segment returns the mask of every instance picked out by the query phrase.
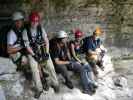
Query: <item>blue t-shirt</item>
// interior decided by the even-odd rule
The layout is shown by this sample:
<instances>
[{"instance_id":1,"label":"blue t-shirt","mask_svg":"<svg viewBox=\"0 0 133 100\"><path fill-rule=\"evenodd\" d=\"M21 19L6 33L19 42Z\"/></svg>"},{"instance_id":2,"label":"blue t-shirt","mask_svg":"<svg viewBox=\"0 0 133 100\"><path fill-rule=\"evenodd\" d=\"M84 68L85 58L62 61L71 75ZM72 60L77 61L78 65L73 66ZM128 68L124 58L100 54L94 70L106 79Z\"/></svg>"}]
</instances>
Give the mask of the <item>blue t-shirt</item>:
<instances>
[{"instance_id":1,"label":"blue t-shirt","mask_svg":"<svg viewBox=\"0 0 133 100\"><path fill-rule=\"evenodd\" d=\"M101 44L101 42L100 38L96 40L92 37L94 36L88 36L90 37L86 37L83 41L84 41L83 44L84 52L88 52L88 50L90 50L95 51L97 47L98 48Z\"/></svg>"}]
</instances>

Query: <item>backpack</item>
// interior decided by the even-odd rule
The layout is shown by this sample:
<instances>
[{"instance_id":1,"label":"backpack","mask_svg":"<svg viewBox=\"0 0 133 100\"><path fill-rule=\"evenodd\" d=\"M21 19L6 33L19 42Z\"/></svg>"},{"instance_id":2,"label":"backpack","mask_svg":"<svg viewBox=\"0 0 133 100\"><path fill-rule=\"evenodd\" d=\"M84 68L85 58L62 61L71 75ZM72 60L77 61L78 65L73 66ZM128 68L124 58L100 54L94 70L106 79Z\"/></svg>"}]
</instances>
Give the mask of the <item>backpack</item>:
<instances>
[{"instance_id":1,"label":"backpack","mask_svg":"<svg viewBox=\"0 0 133 100\"><path fill-rule=\"evenodd\" d=\"M9 31L12 27L11 25L7 25L0 28L0 56L5 57L9 57L8 53L7 52L7 35Z\"/></svg>"},{"instance_id":2,"label":"backpack","mask_svg":"<svg viewBox=\"0 0 133 100\"><path fill-rule=\"evenodd\" d=\"M16 35L18 39L17 41L20 40L22 40L22 35L18 33L18 31L11 25L7 25L0 28L0 56L2 57L4 57L8 58L9 56L9 54L7 52L7 35L10 30L13 29L16 34Z\"/></svg>"}]
</instances>

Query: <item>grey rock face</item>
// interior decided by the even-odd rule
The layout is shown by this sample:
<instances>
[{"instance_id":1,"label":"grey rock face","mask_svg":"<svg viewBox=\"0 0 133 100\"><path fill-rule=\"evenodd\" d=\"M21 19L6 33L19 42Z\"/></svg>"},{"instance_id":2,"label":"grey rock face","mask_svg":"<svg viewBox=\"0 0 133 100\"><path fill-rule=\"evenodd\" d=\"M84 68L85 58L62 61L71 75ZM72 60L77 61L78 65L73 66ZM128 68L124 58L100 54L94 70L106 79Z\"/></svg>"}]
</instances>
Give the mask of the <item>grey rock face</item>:
<instances>
[{"instance_id":1,"label":"grey rock face","mask_svg":"<svg viewBox=\"0 0 133 100\"><path fill-rule=\"evenodd\" d=\"M0 87L0 100L6 100L6 98L3 90L1 86Z\"/></svg>"},{"instance_id":2,"label":"grey rock face","mask_svg":"<svg viewBox=\"0 0 133 100\"><path fill-rule=\"evenodd\" d=\"M8 59L0 58L0 75L5 74L10 74L11 72L11 74L16 72L16 67L12 62L12 61Z\"/></svg>"},{"instance_id":3,"label":"grey rock face","mask_svg":"<svg viewBox=\"0 0 133 100\"><path fill-rule=\"evenodd\" d=\"M75 88L71 90L62 84L60 86L60 93L56 94L51 87L49 90L50 91L43 91L43 92L38 100L52 100L53 100L54 97L54 100L117 100L119 97L120 99L121 100L127 100L124 98L128 98L128 99L132 97L132 93L128 86L127 78L119 75L116 73L115 73L111 59L107 54L103 59L104 63L105 69L106 70L102 71L99 69L98 68L99 74L97 82L99 87L98 88L95 94L91 96L86 94L83 94L82 91L81 87L76 79L72 79L72 82L73 80L75 84L77 84ZM0 75L0 84L2 88L0 88L0 95L2 95L0 99L1 100L37 100L33 97L34 95L34 93L31 88L33 84L28 81L27 82L23 76L23 74L15 71L16 67L16 66L12 64L9 59L0 58L2 62L0 62L0 68L2 69L5 69L1 67L5 67L5 66L2 65L5 65L8 70L9 71L5 70L6 72L5 74L3 70L3 74ZM2 89L4 90L1 90Z\"/></svg>"}]
</instances>

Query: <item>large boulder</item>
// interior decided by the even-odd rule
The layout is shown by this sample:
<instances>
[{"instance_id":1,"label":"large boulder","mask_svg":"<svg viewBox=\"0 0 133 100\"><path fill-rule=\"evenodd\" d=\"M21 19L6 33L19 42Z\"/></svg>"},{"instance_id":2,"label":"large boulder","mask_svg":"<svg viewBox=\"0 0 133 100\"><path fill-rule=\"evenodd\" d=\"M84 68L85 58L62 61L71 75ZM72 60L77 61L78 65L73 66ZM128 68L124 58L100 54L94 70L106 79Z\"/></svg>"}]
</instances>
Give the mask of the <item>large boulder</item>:
<instances>
[{"instance_id":1,"label":"large boulder","mask_svg":"<svg viewBox=\"0 0 133 100\"><path fill-rule=\"evenodd\" d=\"M3 90L1 86L0 87L0 100L6 100L6 98Z\"/></svg>"},{"instance_id":2,"label":"large boulder","mask_svg":"<svg viewBox=\"0 0 133 100\"><path fill-rule=\"evenodd\" d=\"M126 78L115 73L111 59L108 55L105 55L104 59L104 67L105 67L104 71L98 69L99 73L99 76L97 80L98 86L99 86L95 94L91 96L86 94L83 94L80 85L79 85L77 80L73 79L72 80L76 86L75 88L71 90L66 87L65 85L61 84L60 87L60 93L56 94L51 87L49 90L50 91L43 91L43 92L38 100L52 100L53 100L54 97L54 100L118 100L116 99L120 98L120 100L124 100L123 97L127 97L127 98L131 97L130 89L128 87ZM32 86L32 84L25 80L25 79L22 73L18 72L16 72L16 67L12 62L11 60L3 58L0 58L0 69L1 67L0 74L0 96L1 96L0 100L37 100L33 97L34 95L34 93L31 88Z\"/></svg>"},{"instance_id":3,"label":"large boulder","mask_svg":"<svg viewBox=\"0 0 133 100\"><path fill-rule=\"evenodd\" d=\"M16 66L12 63L11 59L8 59L0 58L0 75L4 74L2 75L7 74L11 74L16 72Z\"/></svg>"}]
</instances>

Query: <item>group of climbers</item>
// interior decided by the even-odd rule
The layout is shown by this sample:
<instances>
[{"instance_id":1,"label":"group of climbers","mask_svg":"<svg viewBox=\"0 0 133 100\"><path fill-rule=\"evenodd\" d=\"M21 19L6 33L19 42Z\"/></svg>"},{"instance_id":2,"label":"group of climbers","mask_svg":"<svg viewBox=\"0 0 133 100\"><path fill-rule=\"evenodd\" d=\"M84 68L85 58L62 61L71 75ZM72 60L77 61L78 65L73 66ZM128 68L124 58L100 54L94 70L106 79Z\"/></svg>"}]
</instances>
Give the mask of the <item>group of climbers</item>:
<instances>
[{"instance_id":1,"label":"group of climbers","mask_svg":"<svg viewBox=\"0 0 133 100\"><path fill-rule=\"evenodd\" d=\"M68 88L73 89L74 85L68 72L68 71L72 71L75 73L79 73L81 82L83 88L83 92L87 94L91 94L95 93L96 89L97 89L96 78L98 74L97 67L98 65L103 71L104 69L102 59L106 51L104 48L100 39L100 34L101 36L103 32L100 28L96 28L92 36L86 37L84 39L84 33L78 29L73 32L74 36L75 34L75 39L71 41L68 40L68 34L64 31L62 30L58 32L57 33L54 38L49 41L47 34L45 30L41 24L41 20L39 13L34 11L30 13L29 17L28 22L25 26L24 21L24 15L20 12L15 12L12 17L13 23L13 24L10 30L7 35L7 51L9 55L9 56L12 60L18 67L18 69L20 68L28 70L29 67L30 68L32 75L33 80L35 84L36 90L35 94L35 98L39 98L39 97L43 91L44 88L44 90L48 90L49 85L50 86L56 91L54 92L59 92L59 83L56 72L57 73L61 74L65 80L65 84Z\"/></svg>"},{"instance_id":2,"label":"group of climbers","mask_svg":"<svg viewBox=\"0 0 133 100\"><path fill-rule=\"evenodd\" d=\"M30 67L32 74L33 79L36 87L36 91L35 96L37 99L43 91L43 87L44 89L48 88L48 84L49 85L54 88L55 91L58 91L59 84L57 79L53 64L49 54L49 43L45 29L41 26L40 21L40 17L38 13L36 12L32 12L29 16L29 24L24 26L24 17L21 12L15 12L12 17L14 24L13 26L10 30L7 35L7 51L9 55L9 56L15 64L17 64L19 70L19 67L24 67L27 65Z\"/></svg>"}]
</instances>

